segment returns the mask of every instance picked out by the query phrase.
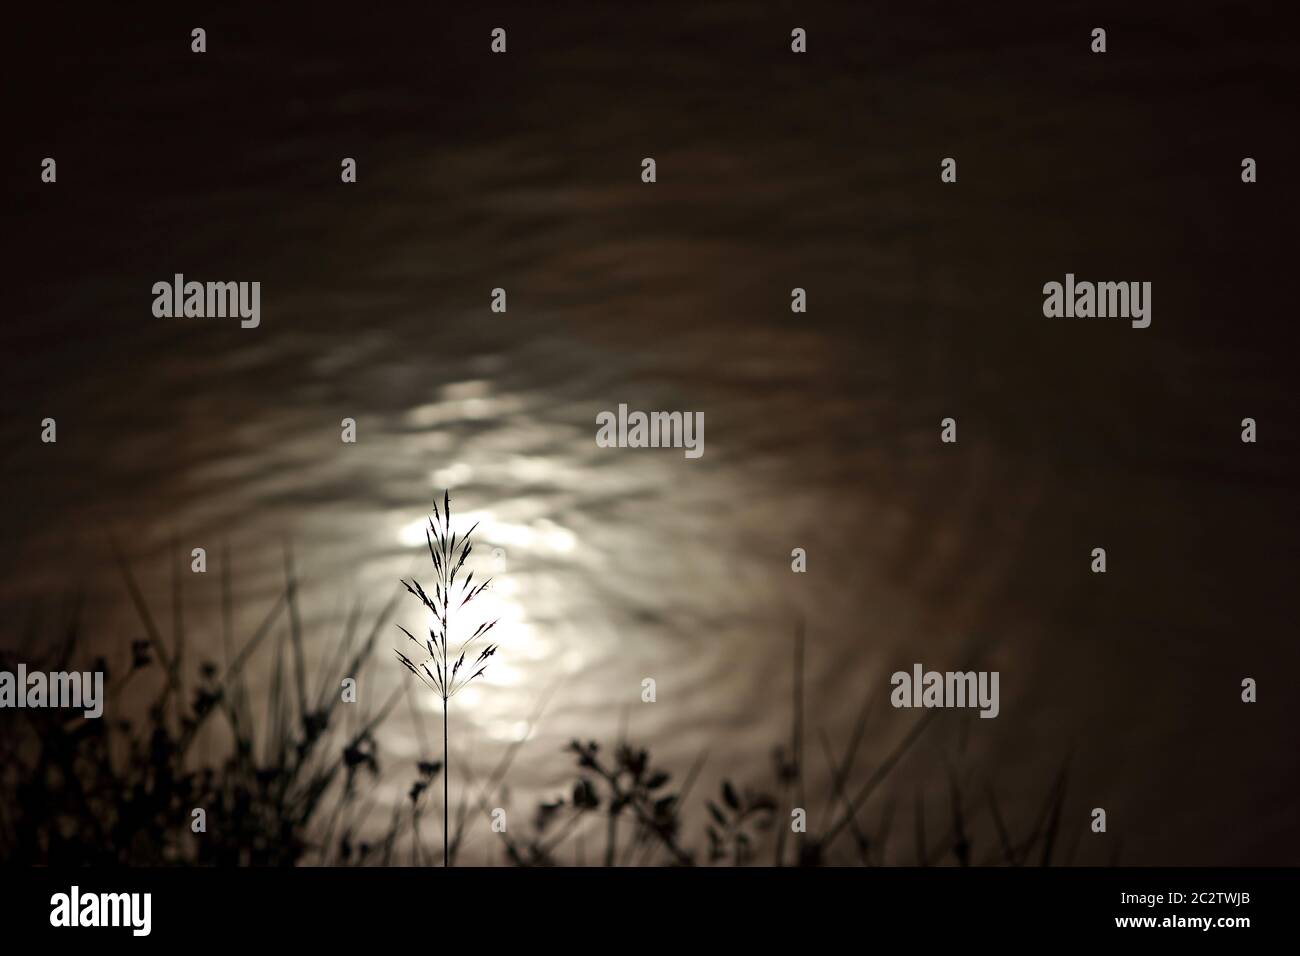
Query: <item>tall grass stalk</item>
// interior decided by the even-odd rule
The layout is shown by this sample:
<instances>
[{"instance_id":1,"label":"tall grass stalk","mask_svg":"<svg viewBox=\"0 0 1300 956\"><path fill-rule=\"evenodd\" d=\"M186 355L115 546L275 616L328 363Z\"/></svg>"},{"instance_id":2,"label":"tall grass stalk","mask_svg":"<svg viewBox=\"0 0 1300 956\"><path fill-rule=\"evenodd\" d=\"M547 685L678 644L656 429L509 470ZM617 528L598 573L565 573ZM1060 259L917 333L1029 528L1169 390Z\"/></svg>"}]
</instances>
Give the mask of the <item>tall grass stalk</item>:
<instances>
[{"instance_id":1,"label":"tall grass stalk","mask_svg":"<svg viewBox=\"0 0 1300 956\"><path fill-rule=\"evenodd\" d=\"M399 624L399 629L429 656L418 664L400 650L395 651L401 663L440 697L443 714L443 829L444 867L450 866L451 835L449 813L449 701L465 686L484 673L489 658L495 654L498 646L485 640L497 621L481 623L463 642L449 642L452 616L485 591L491 579L475 585L473 571L464 574L466 561L473 549L472 538L477 522L460 540L452 529L449 493L444 492L444 508L440 514L435 501L433 515L426 530L426 540L437 577L432 598L417 580L401 581L407 590L421 601L433 616L427 640L421 641ZM465 658L477 650L477 655L467 667Z\"/></svg>"}]
</instances>

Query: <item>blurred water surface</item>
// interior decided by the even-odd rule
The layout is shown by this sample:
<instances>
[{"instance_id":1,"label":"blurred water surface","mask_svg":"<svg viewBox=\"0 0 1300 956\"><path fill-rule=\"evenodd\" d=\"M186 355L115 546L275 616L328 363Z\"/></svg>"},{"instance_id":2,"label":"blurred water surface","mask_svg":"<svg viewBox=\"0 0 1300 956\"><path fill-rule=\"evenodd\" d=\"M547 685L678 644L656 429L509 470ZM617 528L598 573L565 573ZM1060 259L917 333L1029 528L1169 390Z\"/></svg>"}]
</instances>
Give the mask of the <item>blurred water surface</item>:
<instances>
[{"instance_id":1,"label":"blurred water surface","mask_svg":"<svg viewBox=\"0 0 1300 956\"><path fill-rule=\"evenodd\" d=\"M98 46L69 52L45 24L30 27L27 55L51 77L20 109L14 216L13 307L3 328L5 545L0 593L11 619L87 588L92 639L122 642L140 635L104 543L116 532L166 619L172 549L229 547L245 633L280 589L286 541L304 578L312 663L321 661L354 601L376 613L403 574L431 577L420 524L446 488L462 528L480 519L476 568L497 575L498 663L455 702L453 740L482 777L548 689L559 688L509 779L517 806L563 791L572 774L560 749L571 736L611 741L624 729L679 775L707 750L702 792L724 776L761 783L789 730L792 638L801 619L808 629L809 773L825 779L815 728L842 746L861 701L910 664L1001 670L1001 716L934 735L899 770L906 805L914 785L943 787L945 759L978 791L992 781L1012 814L1031 815L1065 753L1073 751L1073 827L1104 805L1132 863L1296 862L1292 597L1296 552L1294 348L1275 285L1289 274L1293 197L1271 172L1245 190L1234 172L1243 153L1285 158L1278 97L1295 72L1260 14L1206 12L1158 21L1119 7L1107 12L1113 47L1102 68L1085 50L1090 4L1025 15L911 5L882 19L844 3L803 10L814 56L788 54L789 18L732 2L615 10L603 4L279 24L238 6L210 20L207 56L187 53L188 21L103 26ZM1154 325L1044 320L1040 286L1064 277L1154 281ZM705 413L705 455L595 447L595 415L618 405ZM153 319L150 286L179 272L198 280L261 280L263 321ZM186 625L197 654L220 656L217 575L184 580ZM400 709L385 729L393 801L402 798L421 739ZM883 755L915 716L878 709L863 766ZM405 677L389 655L391 630L364 690L378 701ZM41 189L29 167L47 153L59 157L58 188ZM1263 679L1257 707L1237 703L1241 676ZM487 55L488 30L509 27L508 56ZM939 159L959 157L959 184L938 184ZM1260 420L1259 445L1238 442L1240 418ZM58 446L35 442L44 416L58 419ZM1106 577L1086 572L1094 546L1110 551ZM341 157L358 159L359 184L338 183ZM958 419L958 445L938 443L940 418ZM659 183L640 183L641 157L657 158ZM437 738L435 700L422 700L428 740ZM396 620L420 628L419 606L406 599ZM808 574L790 573L793 547L808 549ZM793 287L808 289L808 314L789 311ZM339 442L342 418L357 420L358 443ZM488 310L493 288L507 289L508 313ZM645 677L657 681L657 702L640 701Z\"/></svg>"}]
</instances>

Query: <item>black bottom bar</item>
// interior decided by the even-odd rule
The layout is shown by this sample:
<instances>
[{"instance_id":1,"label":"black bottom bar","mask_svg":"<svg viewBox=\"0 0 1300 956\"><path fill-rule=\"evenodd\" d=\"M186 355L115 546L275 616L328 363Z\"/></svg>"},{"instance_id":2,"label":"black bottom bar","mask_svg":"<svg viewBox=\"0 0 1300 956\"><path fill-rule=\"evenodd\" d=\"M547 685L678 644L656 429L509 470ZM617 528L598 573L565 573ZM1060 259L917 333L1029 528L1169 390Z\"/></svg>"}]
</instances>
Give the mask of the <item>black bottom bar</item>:
<instances>
[{"instance_id":1,"label":"black bottom bar","mask_svg":"<svg viewBox=\"0 0 1300 956\"><path fill-rule=\"evenodd\" d=\"M615 939L676 948L704 938L765 941L773 934L841 934L849 942L908 936L923 944L943 939L1026 940L1102 937L1184 941L1194 936L1230 943L1242 933L1280 933L1291 921L1298 881L1295 869L748 869L463 869L127 870L0 870L0 909L6 942L36 937L80 943L131 942L144 922L142 906L132 911L121 896L107 901L100 894L149 894L148 937L176 946L273 942L400 945L587 945ZM77 919L113 920L124 926L52 926L52 917L71 924L72 886L77 887Z\"/></svg>"}]
</instances>

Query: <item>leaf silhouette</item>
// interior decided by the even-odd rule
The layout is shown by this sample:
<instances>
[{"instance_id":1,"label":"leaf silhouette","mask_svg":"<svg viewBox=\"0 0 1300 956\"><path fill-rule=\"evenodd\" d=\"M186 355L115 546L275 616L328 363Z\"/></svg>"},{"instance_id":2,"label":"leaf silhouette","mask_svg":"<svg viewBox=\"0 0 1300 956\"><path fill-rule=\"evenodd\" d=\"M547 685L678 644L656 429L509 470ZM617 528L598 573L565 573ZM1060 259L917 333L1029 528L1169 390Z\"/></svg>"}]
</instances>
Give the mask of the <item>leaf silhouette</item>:
<instances>
[{"instance_id":1,"label":"leaf silhouette","mask_svg":"<svg viewBox=\"0 0 1300 956\"><path fill-rule=\"evenodd\" d=\"M733 787L729 781L724 781L722 785L722 792L723 798L729 808L735 811L740 809L740 801Z\"/></svg>"}]
</instances>

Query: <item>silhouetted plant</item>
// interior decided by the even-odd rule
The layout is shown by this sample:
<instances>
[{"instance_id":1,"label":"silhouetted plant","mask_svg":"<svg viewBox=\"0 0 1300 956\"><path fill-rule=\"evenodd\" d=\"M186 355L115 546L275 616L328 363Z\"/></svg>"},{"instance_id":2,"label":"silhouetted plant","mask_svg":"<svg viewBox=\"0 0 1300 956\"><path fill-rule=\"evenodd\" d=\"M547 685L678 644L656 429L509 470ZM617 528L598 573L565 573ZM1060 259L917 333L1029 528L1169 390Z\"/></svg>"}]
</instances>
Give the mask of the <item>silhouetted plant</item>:
<instances>
[{"instance_id":1,"label":"silhouetted plant","mask_svg":"<svg viewBox=\"0 0 1300 956\"><path fill-rule=\"evenodd\" d=\"M222 575L224 666L207 659L198 661L192 692L186 695L186 669L181 666L185 644L179 573L173 576L174 635L169 648L124 558L118 562L147 638L129 642L129 665L119 678L102 657L92 667L105 675L106 716L96 720L54 709L25 709L14 714L19 730L6 729L0 755L0 860L17 865L288 865L303 861L311 852L328 862L329 832L353 802L358 775L377 776L379 767L374 733L392 703L363 718L353 732L338 733L339 677L359 676L372 652L382 623L392 613L392 601L366 640L356 647L352 627L346 630L333 665L322 674L319 693L308 697L302 657L295 654L291 677L298 691L293 703L283 676L285 637L274 650L276 675L266 709L249 707L243 674L249 661L288 611L290 642L299 643L296 576L287 562L285 591L243 646L234 651L228 559ZM81 618L75 611L63 642L44 656L20 648L21 658L34 669L66 670L83 636ZM151 680L160 685L150 703L130 708L130 716L119 716L125 688ZM216 715L224 716L229 733L208 735L203 751L194 745ZM204 808L210 826L204 833L191 832L191 809ZM330 794L334 794L329 823L322 822Z\"/></svg>"},{"instance_id":2,"label":"silhouetted plant","mask_svg":"<svg viewBox=\"0 0 1300 956\"><path fill-rule=\"evenodd\" d=\"M837 759L824 732L820 736L830 778L825 807L814 820L804 795L806 762L803 756L802 632L795 639L794 688L790 742L772 749L773 784L780 794L798 796L808 829L797 832L793 860L783 850L790 822L776 813L781 804L765 789L722 782L718 798L705 802L706 862L745 865L755 862L761 841L770 840L777 865L819 866L833 861L840 838L850 834L861 865L883 865L893 822L895 801L887 800L877 822L868 824L864 810L869 799L883 788L899 764L933 724L940 712L931 710L916 719L860 784L849 789L853 768L865 737L871 699L864 702L842 757ZM606 829L604 862L609 865L617 861L617 821L626 816L635 825L635 837L625 846L624 863L641 851L641 862L649 862L657 849L674 865L691 865L697 856L682 840L682 815L689 790L702 765L702 755L678 794L667 792L668 773L652 769L648 751L619 742L609 758L597 742L573 740L566 749L576 757L579 773L567 797L539 802L533 821L533 835L520 841L502 834L509 860L516 865L551 865L562 841L582 835L581 821L603 813ZM999 842L977 859L977 820L953 770L948 768L949 829L934 846L925 837L925 810L919 792L913 822L918 837L912 862L922 865L950 862L963 866L972 864L1049 865L1054 859L1063 811L1066 775L1063 767L1031 829L1021 840L1013 839L990 788L986 805ZM1066 849L1065 863L1073 862L1081 830L1076 829L1074 842Z\"/></svg>"},{"instance_id":3,"label":"silhouetted plant","mask_svg":"<svg viewBox=\"0 0 1300 956\"><path fill-rule=\"evenodd\" d=\"M712 821L706 829L709 842L709 860L716 863L729 857L739 867L751 861L755 832L771 830L776 806L774 799L769 795L748 790L741 796L730 782L724 780L721 786L720 801L707 800L707 808Z\"/></svg>"},{"instance_id":4,"label":"silhouetted plant","mask_svg":"<svg viewBox=\"0 0 1300 956\"><path fill-rule=\"evenodd\" d=\"M451 833L449 819L449 749L448 745L449 699L484 672L489 658L495 654L497 645L486 642L485 638L497 622L481 623L466 640L448 643L452 616L485 591L491 579L474 586L472 570L463 576L458 590L456 583L472 550L472 536L477 523L461 538L459 556L457 552L457 534L452 530L449 493L444 492L444 509L440 514L434 501L434 515L425 531L428 548L438 578L431 598L418 581L401 582L433 614L434 622L425 641L419 641L407 628L397 625L408 638L428 654L428 658L418 665L398 649L397 656L404 666L440 697L443 711L444 866L450 866ZM467 667L465 655L473 653L480 641L485 644Z\"/></svg>"},{"instance_id":5,"label":"silhouetted plant","mask_svg":"<svg viewBox=\"0 0 1300 956\"><path fill-rule=\"evenodd\" d=\"M376 731L408 684L343 731L339 726L339 677L360 675L397 601L390 602L361 641L358 610L349 615L315 693L308 693L293 563L286 561L286 586L259 626L237 649L233 639L228 560L222 574L223 663L203 658L182 668L184 636L178 611L172 641L165 640L125 561L119 562L146 638L129 641L120 672L98 659L109 703L151 681L158 686L149 704L94 720L48 708L12 711L15 724L28 732L0 734L0 861L21 865L292 865L302 862L389 865L410 828L412 863L422 864L420 825L440 773L443 777L444 866L453 863L463 834L465 809L475 804L491 819L490 794L501 791L512 760L540 716L548 690L527 728L480 787L464 761L465 795L455 828L450 827L446 765L448 699L479 674L496 645L473 650L492 625L481 625L453 652L448 635L452 614L485 588L461 576L471 544L450 531L449 495L427 538L438 577L432 600L417 582L402 584L435 614L423 665L397 654L444 702L444 761L420 760L406 800L397 800L386 828L366 823L378 800L380 755ZM896 801L867 819L868 801L887 784L894 770L938 718L939 710L918 717L867 774L852 772L866 734L869 701L864 704L845 748L837 756L824 732L819 736L830 778L823 808L814 816L804 796L808 762L803 753L803 695L795 684L790 741L775 750L771 777L755 786L724 781L717 796L704 804L704 852L692 847L683 817L704 757L698 759L678 788L645 748L620 740L612 746L574 740L565 748L577 767L562 796L541 801L523 830L499 834L508 862L520 866L554 866L563 847L575 846L579 862L587 830L603 824L605 865L654 862L747 865L758 861L765 842L776 850L775 863L811 866L842 860L850 848L864 866L885 863ZM1035 819L1026 826L1009 825L991 785L974 800L948 767L943 827L927 836L925 795L917 789L911 821L915 844L909 859L920 865L1045 865L1074 862L1084 827L1062 841L1068 762L1048 788ZM37 669L66 670L83 632L76 604L63 640L39 662L22 646L18 657ZM251 707L243 674L276 631L267 699ZM793 855L783 853L785 803L793 795L808 812L809 832L798 834ZM189 832L190 809L202 805L215 825L200 837ZM208 758L194 745L214 719L224 718L229 733L205 736ZM796 682L802 678L802 640L796 640ZM180 607L180 583L174 582L174 607Z\"/></svg>"},{"instance_id":6,"label":"silhouetted plant","mask_svg":"<svg viewBox=\"0 0 1300 956\"><path fill-rule=\"evenodd\" d=\"M605 809L606 819L605 865L610 866L616 862L618 821L624 813L630 817L639 836L656 839L678 864L692 863L691 855L679 845L678 797L665 789L670 780L669 773L651 767L647 750L621 743L615 748L612 760L603 760L596 742L583 743L574 739L568 749L576 756L581 775L574 785L573 803L576 808L587 810Z\"/></svg>"}]
</instances>

